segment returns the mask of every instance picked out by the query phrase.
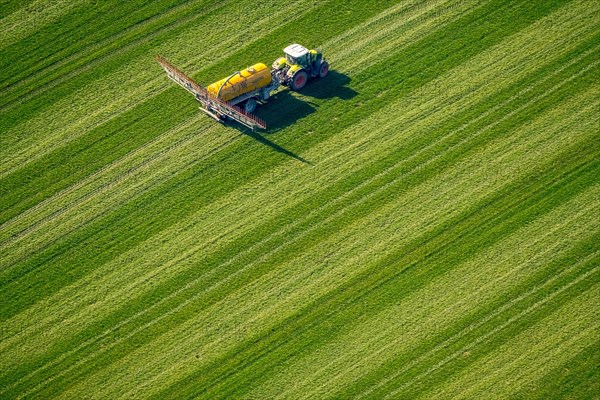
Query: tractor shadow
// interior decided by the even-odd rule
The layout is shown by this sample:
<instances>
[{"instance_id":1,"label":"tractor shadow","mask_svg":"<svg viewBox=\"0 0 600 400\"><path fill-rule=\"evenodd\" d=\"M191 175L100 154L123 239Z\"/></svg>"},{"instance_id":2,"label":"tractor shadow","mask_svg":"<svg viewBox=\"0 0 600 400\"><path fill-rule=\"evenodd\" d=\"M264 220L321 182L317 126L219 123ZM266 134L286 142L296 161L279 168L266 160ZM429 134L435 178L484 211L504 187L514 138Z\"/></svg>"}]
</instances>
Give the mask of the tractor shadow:
<instances>
[{"instance_id":1,"label":"tractor shadow","mask_svg":"<svg viewBox=\"0 0 600 400\"><path fill-rule=\"evenodd\" d=\"M303 101L293 96L289 90L283 90L273 95L266 103L259 106L254 114L264 120L267 125L267 130L263 131L254 131L235 122L231 122L229 125L235 128L242 134L249 137L279 153L286 155L306 164L313 165L312 163L291 151L279 145L267 137L276 132L288 126L293 125L296 121L309 115L315 112L315 108Z\"/></svg>"},{"instance_id":2,"label":"tractor shadow","mask_svg":"<svg viewBox=\"0 0 600 400\"><path fill-rule=\"evenodd\" d=\"M292 95L289 89L285 89L276 93L264 104L260 105L254 113L266 122L268 128L264 131L254 131L235 123L237 129L243 134L272 149L277 152L293 158L301 162L309 165L313 165L310 161L305 159L293 152L279 145L267 137L274 133L294 124L297 121L315 112L316 109L312 106Z\"/></svg>"},{"instance_id":3,"label":"tractor shadow","mask_svg":"<svg viewBox=\"0 0 600 400\"><path fill-rule=\"evenodd\" d=\"M282 129L292 125L297 121L308 116L316 111L317 105L311 102L309 98L320 99L330 99L337 98L343 100L349 100L355 97L358 93L348 86L351 80L348 76L331 69L329 73L324 79L311 79L303 89L296 93L287 88L279 91L275 94L264 104L258 107L254 114L266 121L267 127L266 134L272 134Z\"/></svg>"},{"instance_id":4,"label":"tractor shadow","mask_svg":"<svg viewBox=\"0 0 600 400\"><path fill-rule=\"evenodd\" d=\"M293 95L290 89L284 89L274 94L265 104L260 105L254 113L256 115L265 121L267 125L267 129L265 133L270 134L274 133L294 124L297 121L308 116L316 111L315 107L300 99Z\"/></svg>"},{"instance_id":5,"label":"tractor shadow","mask_svg":"<svg viewBox=\"0 0 600 400\"><path fill-rule=\"evenodd\" d=\"M322 79L313 79L301 90L296 94L289 89L283 89L276 93L264 104L260 105L254 113L266 122L267 130L259 132L244 127L236 123L232 123L241 133L272 149L277 152L293 158L305 164L314 165L309 161L279 145L266 137L294 124L297 121L308 116L316 111L316 106L309 101L310 98L321 99L327 99L338 98L342 100L349 100L359 94L348 86L351 79L345 74L330 70L328 76Z\"/></svg>"},{"instance_id":6,"label":"tractor shadow","mask_svg":"<svg viewBox=\"0 0 600 400\"><path fill-rule=\"evenodd\" d=\"M247 136L268 147L277 152L292 158L305 164L314 165L313 163L307 160L293 152L279 145L271 140L267 138L262 134L258 132L252 130L245 127L238 127L238 129L242 134Z\"/></svg>"},{"instance_id":7,"label":"tractor shadow","mask_svg":"<svg viewBox=\"0 0 600 400\"><path fill-rule=\"evenodd\" d=\"M313 79L299 92L304 96L320 99L327 99L338 98L342 100L349 100L355 97L359 93L348 86L351 80L351 78L344 74L331 69L328 75L322 79Z\"/></svg>"}]
</instances>

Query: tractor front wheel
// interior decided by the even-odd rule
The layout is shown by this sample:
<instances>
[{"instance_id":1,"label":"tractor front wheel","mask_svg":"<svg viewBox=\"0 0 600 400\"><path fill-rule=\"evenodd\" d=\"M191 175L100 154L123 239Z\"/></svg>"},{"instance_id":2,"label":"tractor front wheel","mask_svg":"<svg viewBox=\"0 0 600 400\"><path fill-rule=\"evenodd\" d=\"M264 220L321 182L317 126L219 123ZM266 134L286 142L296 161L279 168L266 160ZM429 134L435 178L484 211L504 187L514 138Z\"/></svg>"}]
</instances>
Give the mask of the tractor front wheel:
<instances>
[{"instance_id":1,"label":"tractor front wheel","mask_svg":"<svg viewBox=\"0 0 600 400\"><path fill-rule=\"evenodd\" d=\"M297 91L301 90L306 84L308 80L308 75L305 70L301 69L294 74L294 75L291 81L291 85L290 86L292 90Z\"/></svg>"},{"instance_id":2,"label":"tractor front wheel","mask_svg":"<svg viewBox=\"0 0 600 400\"><path fill-rule=\"evenodd\" d=\"M320 78L323 78L328 74L329 70L329 66L327 62L325 60L321 65L319 69L319 74Z\"/></svg>"}]
</instances>

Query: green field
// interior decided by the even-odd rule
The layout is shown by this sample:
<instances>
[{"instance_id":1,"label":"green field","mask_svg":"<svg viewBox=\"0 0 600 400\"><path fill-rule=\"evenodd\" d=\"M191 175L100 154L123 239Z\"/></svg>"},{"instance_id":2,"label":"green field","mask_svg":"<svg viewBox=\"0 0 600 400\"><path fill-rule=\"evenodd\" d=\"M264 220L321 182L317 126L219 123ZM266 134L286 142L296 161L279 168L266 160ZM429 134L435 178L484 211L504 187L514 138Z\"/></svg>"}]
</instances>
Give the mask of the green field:
<instances>
[{"instance_id":1,"label":"green field","mask_svg":"<svg viewBox=\"0 0 600 400\"><path fill-rule=\"evenodd\" d=\"M600 391L600 2L592 0L414 0L404 1L328 0L264 1L162 0L139 2L65 0L5 1L0 6L0 399L42 398L369 399L598 399ZM218 123L199 111L193 97L169 80L153 57L160 53L205 86L255 62L271 63L285 46L295 42L322 49L333 71L296 94L284 89L256 112L270 127L261 133Z\"/></svg>"}]
</instances>

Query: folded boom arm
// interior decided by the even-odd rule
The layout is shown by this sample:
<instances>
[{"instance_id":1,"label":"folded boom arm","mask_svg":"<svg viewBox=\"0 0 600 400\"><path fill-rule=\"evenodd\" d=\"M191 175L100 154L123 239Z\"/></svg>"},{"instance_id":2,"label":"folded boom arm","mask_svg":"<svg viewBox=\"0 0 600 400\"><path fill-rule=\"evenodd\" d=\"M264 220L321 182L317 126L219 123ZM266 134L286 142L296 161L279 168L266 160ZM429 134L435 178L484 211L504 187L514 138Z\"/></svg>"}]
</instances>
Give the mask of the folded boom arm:
<instances>
[{"instance_id":1,"label":"folded boom arm","mask_svg":"<svg viewBox=\"0 0 600 400\"><path fill-rule=\"evenodd\" d=\"M155 58L167 74L169 78L194 95L196 99L200 102L200 109L219 121L228 117L251 129L259 128L266 129L266 123L261 119L251 114L246 112L240 108L225 101L213 96L205 89L163 57L159 55Z\"/></svg>"}]
</instances>

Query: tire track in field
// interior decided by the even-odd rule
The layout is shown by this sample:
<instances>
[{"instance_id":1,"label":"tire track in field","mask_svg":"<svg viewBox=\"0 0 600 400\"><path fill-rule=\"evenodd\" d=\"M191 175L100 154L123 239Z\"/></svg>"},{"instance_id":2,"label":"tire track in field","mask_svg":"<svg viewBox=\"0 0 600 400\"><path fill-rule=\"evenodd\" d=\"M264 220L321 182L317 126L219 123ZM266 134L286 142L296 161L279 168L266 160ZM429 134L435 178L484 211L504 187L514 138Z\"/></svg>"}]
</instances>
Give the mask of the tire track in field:
<instances>
[{"instance_id":1,"label":"tire track in field","mask_svg":"<svg viewBox=\"0 0 600 400\"><path fill-rule=\"evenodd\" d=\"M471 343L458 350L430 368L409 382L405 383L395 390L387 394L384 398L392 398L405 388L411 386L412 381L422 379L428 375L442 367L466 352L471 350L491 337L520 319L530 314L537 309L550 301L565 291L577 284L596 274L600 269L599 267L595 267L591 270L586 272L564 286L548 295L548 296L540 300L518 314L512 317L502 324L497 326L486 334L479 337Z\"/></svg>"},{"instance_id":2,"label":"tire track in field","mask_svg":"<svg viewBox=\"0 0 600 400\"><path fill-rule=\"evenodd\" d=\"M556 274L551 276L542 283L535 286L526 292L506 302L478 321L470 324L452 336L441 342L431 349L412 359L407 363L403 364L401 368L356 396L360 398L367 397L374 392L380 389L412 368L423 363L427 359L462 339L506 311L544 289L597 256L600 252L597 251L588 255L583 259ZM528 268L533 264L540 262L547 254L552 253L555 249L549 248L542 252L536 254L534 258L502 276L495 278L472 294L473 297L499 282L521 270ZM389 342L353 365L351 369L356 369L383 354L396 346L401 339ZM536 238L536 242L540 242L545 238L555 233L566 225L589 211L585 209L570 219L565 220L557 227L553 227L551 231L546 232L542 237ZM313 374L317 375L333 365L333 363L320 369ZM465 300L461 300L447 306L452 309ZM389 336L384 332L378 338L374 338L373 342ZM344 372L338 371L336 377Z\"/></svg>"},{"instance_id":3,"label":"tire track in field","mask_svg":"<svg viewBox=\"0 0 600 400\"><path fill-rule=\"evenodd\" d=\"M238 137L234 136L219 143L215 141L214 145L205 152L195 157L179 158L176 164L170 164L168 168L156 169L151 175L140 181L140 175L168 159L173 158L173 154L183 151L199 140L200 133L191 132L155 153L150 153L117 175L111 175L103 182L98 182L97 186L91 190L83 193L62 207L40 219L36 220L24 230L12 235L0 245L0 249L8 246L17 247L11 251L7 251L8 256L3 257L4 266L0 270L7 269L21 262L35 252L41 252L58 242L66 236L103 217L117 208L138 197L153 187L167 180L176 174L208 159L218 151L235 141ZM80 181L75 185L69 188L75 190L97 182L100 177L107 171L137 155L148 147L154 145L157 141L152 141L119 159L117 164L111 163L85 180ZM186 130L197 122L196 117L191 120L182 124L177 128L166 132L158 138L162 142L165 138L182 130ZM60 235L50 226L40 238L39 230L50 223L60 226L61 230ZM72 210L73 218L61 222L59 217ZM31 236L37 232L38 236L33 237L26 245L17 242L27 236ZM129 186L117 192L117 187L128 184L130 180L136 180ZM86 207L94 204L102 201L103 208ZM201 134L209 133L215 129L209 126ZM99 199L103 194L109 197L105 200Z\"/></svg>"},{"instance_id":4,"label":"tire track in field","mask_svg":"<svg viewBox=\"0 0 600 400\"><path fill-rule=\"evenodd\" d=\"M181 361L180 365L185 365L189 360L179 360ZM181 336L181 334L180 334L175 335L174 333L173 337ZM188 343L197 343L197 342L192 340L192 341ZM132 355L131 358L134 359L135 359L135 355ZM193 328L189 328L192 330L189 332L193 332L194 330ZM184 345L183 348L189 348ZM230 309L232 307L227 307L227 309ZM266 311L261 311L261 313L264 313ZM124 367L120 367L118 368L122 368ZM115 366L113 369L116 368ZM235 308L236 307L232 308L235 309ZM247 339L250 340L250 339L251 338ZM192 358L191 358L192 360L194 359ZM244 329L245 331L245 328ZM141 350L140 351L141 353Z\"/></svg>"},{"instance_id":5,"label":"tire track in field","mask_svg":"<svg viewBox=\"0 0 600 400\"><path fill-rule=\"evenodd\" d=\"M34 84L36 80L42 79L49 76L62 68L92 57L90 61L70 71L66 74L62 74L42 85L11 101L0 106L0 111L9 110L35 96L43 93L55 87L59 84L75 77L86 71L111 56L121 54L161 33L171 29L176 29L200 17L196 14L191 14L185 11L196 7L193 1L189 0L184 3L178 5L164 13L158 14L134 24L99 41L78 50L74 53L37 70L28 76L1 89L0 93L4 95L21 87ZM130 36L136 38L111 52L92 58L104 49L114 48L115 44ZM200 15L203 16L225 6L227 1L212 5ZM144 33L145 27L155 24L159 25L157 30ZM177 14L181 14L178 19L165 25L161 25L161 21L169 20ZM43 78L37 78L43 74ZM147 35L152 35L148 39Z\"/></svg>"},{"instance_id":6,"label":"tire track in field","mask_svg":"<svg viewBox=\"0 0 600 400\"><path fill-rule=\"evenodd\" d=\"M437 217L432 215L431 218L433 220L437 220ZM469 195L471 194L466 194L467 197L471 196ZM448 197L450 196L446 196L444 197ZM381 247L385 247L384 245ZM331 380L331 379L332 378L328 379ZM326 368L325 366L324 368Z\"/></svg>"},{"instance_id":7,"label":"tire track in field","mask_svg":"<svg viewBox=\"0 0 600 400\"><path fill-rule=\"evenodd\" d=\"M152 88L151 81L140 85L136 85L127 97L116 98L111 94L112 102L103 107L97 107L92 103L93 112L83 112L87 100L98 101L99 95L94 99L85 99L86 95L96 92L94 88L88 89L87 87L82 91L76 93L78 104L73 103L70 112L78 112L82 115L71 117L65 121L60 121L53 124L64 123L64 126L51 126L44 128L44 124L48 125L48 114L55 113L49 111L25 121L8 132L18 139L13 146L6 146L7 151L11 147L16 147L13 152L5 157L7 161L3 164L0 173L0 180L13 173L18 172L20 168L46 156L61 147L67 146L68 144L103 125L116 119L139 106L140 102L134 98L153 98L167 89L167 83L162 84L159 88ZM18 138L20 132L28 131L37 132L45 129L52 129L41 139L33 137ZM62 102L73 102L70 97ZM62 104L58 104L57 109L63 108ZM104 90L105 93L111 90Z\"/></svg>"},{"instance_id":8,"label":"tire track in field","mask_svg":"<svg viewBox=\"0 0 600 400\"><path fill-rule=\"evenodd\" d=\"M76 188L80 185L76 185L74 187ZM60 193L59 195L56 197L60 197ZM6 226L2 227L5 228L6 228ZM7 225L6 223L5 225ZM34 208L35 210L35 207Z\"/></svg>"},{"instance_id":9,"label":"tire track in field","mask_svg":"<svg viewBox=\"0 0 600 400\"><path fill-rule=\"evenodd\" d=\"M388 53L392 49L409 45L413 42L428 36L431 32L422 29L420 25L418 25L410 31L413 34L406 39L399 37L391 36L390 40L369 50L367 60L373 59ZM572 28L573 22L578 20L585 16L593 15L593 11L584 7L589 4L584 1L576 1L579 5L574 4L570 4L571 7L580 9L581 13L579 16L573 16L567 21L559 20L555 26L552 22L552 17L560 14L556 12L551 16L546 17L531 24L527 29L534 29L542 25L547 27L547 29L559 29L559 24ZM444 21L438 21L440 15L444 17L444 13L452 14L459 17L465 14L465 11L469 11L473 8L480 8L485 4L481 2L471 4L467 4L467 10L454 4L451 4L440 13L439 9L431 13L434 17L432 21L442 24L441 26L449 25ZM366 69L362 64L362 60L358 60L354 57L343 65L355 73L360 73ZM536 47L527 42L523 42L523 50L531 49L532 56L537 51ZM543 37L531 37L531 39L544 47L547 43ZM421 15L415 19L420 20L426 17ZM461 2L463 8L465 2Z\"/></svg>"},{"instance_id":10,"label":"tire track in field","mask_svg":"<svg viewBox=\"0 0 600 400\"><path fill-rule=\"evenodd\" d=\"M170 310L167 314L162 315L158 318L137 329L137 331L131 334L126 337L122 337L119 339L126 339L132 336L136 333L154 324L159 322L165 318L169 315L182 309L186 305L190 303L194 299L186 299L185 303L179 305L175 308ZM118 343L112 343L103 348L103 351L113 347ZM216 284L210 287L205 289L205 291L212 290L214 286L222 283L222 280ZM87 361L87 358L93 358L90 354L86 359L82 360L77 364L82 364Z\"/></svg>"},{"instance_id":11,"label":"tire track in field","mask_svg":"<svg viewBox=\"0 0 600 400\"><path fill-rule=\"evenodd\" d=\"M35 206L30 209L31 211L35 211L46 204L51 203L51 202L61 198L63 193L65 193L72 189L77 189L82 186L81 182L74 185L70 188L65 189L56 195L51 198L39 203ZM12 221L8 221L0 227L5 231L9 226ZM95 173L87 179L94 179L99 174ZM0 248L2 248L4 241L0 242ZM111 164L116 164L121 160L117 160ZM22 235L18 234L14 238L21 236ZM22 214L28 214L29 210L28 211ZM106 167L101 170L102 171L106 169ZM387 12L382 13L387 15Z\"/></svg>"},{"instance_id":12,"label":"tire track in field","mask_svg":"<svg viewBox=\"0 0 600 400\"><path fill-rule=\"evenodd\" d=\"M35 140L33 136L27 136L18 143L20 150L16 150L11 146L10 153L2 154L3 160L0 179L20 168L25 164L32 162L69 143L91 130L95 129L167 90L174 86L170 83L164 83L168 80L154 61L142 56L137 58L98 83L92 82L54 106L57 110L66 109L73 110L72 98L76 98L81 114L75 122L67 121L67 127L57 125L54 133L32 143L23 140ZM254 24L241 27L236 35L226 37L214 44L208 43L209 49L200 54L191 50L189 46L175 46L165 45L163 50L171 56L179 55L175 58L188 59L181 67L192 74L193 68L187 68L197 64L200 59L203 67L191 75L210 68L218 63L221 58L230 56L259 41L261 37L253 36L255 40L243 41L243 46L239 45L241 39L286 21L285 17L291 13L299 18L311 10L306 7L302 8L302 0L261 18ZM45 115L52 112L52 108L39 115L10 129L7 134L18 137L20 131L48 131L48 119ZM115 101L113 84L109 82L129 82L128 95ZM93 68L104 59L99 59L89 64L89 68ZM96 93L108 93L103 100ZM104 90L94 87L100 84L106 86ZM105 57L111 57L117 53L112 52ZM142 38L147 42L154 37ZM169 43L176 42L182 39L176 38ZM104 105L97 105L98 101L104 101ZM147 79L141 86L140 79ZM89 108L94 110L91 114ZM265 34L273 30L269 29Z\"/></svg>"},{"instance_id":13,"label":"tire track in field","mask_svg":"<svg viewBox=\"0 0 600 400\"><path fill-rule=\"evenodd\" d=\"M71 352L62 354L59 358L53 360L50 364L54 364L65 358L69 355L86 347L86 346L110 334L114 330L119 328L134 319L152 310L153 308L158 307L163 303L173 298L184 291L200 283L204 276L199 278L174 292L167 297L163 298L158 302L136 314L128 320L125 320L112 328L107 330L101 335L88 341L83 343L81 347L75 349ZM128 338L165 318L171 314L177 312L194 299L188 299L187 301L175 308L170 310L168 314L161 316L145 326L141 327L123 339L123 340ZM227 267L245 255L244 253L240 253L224 264L222 264L211 272ZM262 257L264 259L272 254L281 248L274 249L268 254ZM283 233L284 232L276 232L267 239L269 239ZM63 374L67 373L78 365L74 365L69 369L64 371ZM325 207L324 206L310 214L317 214L318 211L322 211ZM334 207L339 200L339 198L330 206ZM293 226L289 226L285 231L290 231ZM294 223L294 226L300 224L300 221ZM235 278L235 275L229 277L230 279ZM88 360L85 358L80 364ZM334 218L334 216L327 219L330 220ZM254 265L253 264L246 267L248 268ZM208 290L212 290L211 286ZM259 243L257 245L252 247L257 247ZM251 250L249 249L246 253L247 253ZM117 343L112 344L116 345Z\"/></svg>"},{"instance_id":14,"label":"tire track in field","mask_svg":"<svg viewBox=\"0 0 600 400\"><path fill-rule=\"evenodd\" d=\"M445 340L426 352L422 353L417 358L411 358L408 363L402 364L402 368L354 397L361 398L367 397L408 371L447 347L452 345L506 311L512 309L515 305L532 296L581 265L598 255L597 251L584 259L546 280L543 284L539 284L528 291L512 299L478 321L467 326L459 332ZM327 381L329 385L332 380L336 380L353 370L358 369L395 347L401 339L388 341L386 345L379 347L365 357L353 358L358 361L351 366L350 371L336 369L336 374ZM335 360L313 372L314 377L322 375L324 371L332 368L340 360ZM509 275L515 273L515 269L487 284L492 287L495 282L501 281ZM389 335L383 332L379 337L373 339L364 345L369 348L369 343L379 341ZM539 261L534 259L516 269L519 270ZM277 398L285 397L293 389L280 393ZM465 300L461 300L447 306L453 308ZM303 398L310 397L312 392L303 392ZM345 354L346 358L358 356L351 354ZM536 259L542 259L542 255L536 255ZM476 293L483 292L482 287ZM551 252L547 250L544 255Z\"/></svg>"},{"instance_id":15,"label":"tire track in field","mask_svg":"<svg viewBox=\"0 0 600 400\"><path fill-rule=\"evenodd\" d=\"M190 140L190 135L179 138L176 134L200 121L196 116L163 133L110 163L102 167L91 175L60 191L55 195L39 203L0 226L2 233L0 237L0 250L4 250L10 244L28 235L38 231L40 227L92 197L96 194L105 190L115 183L122 181L126 176L132 174L143 167ZM56 205L55 209L47 211L46 215L42 214L43 209L53 206L63 199L68 199L65 203ZM146 152L167 143L171 143L153 153L149 153L145 159ZM89 186L97 184L88 191L83 191ZM74 199L67 198L69 194L74 194ZM20 229L12 226L22 223ZM42 215L37 216L36 211ZM29 219L22 222L20 221L27 218ZM78 194L80 190L84 193Z\"/></svg>"},{"instance_id":16,"label":"tire track in field","mask_svg":"<svg viewBox=\"0 0 600 400\"><path fill-rule=\"evenodd\" d=\"M596 283L573 299L566 303L552 314L545 317L542 321L511 339L502 347L507 348L514 347L516 341L522 341L527 334L531 334L535 335L534 329L540 329L540 325L554 326L556 323L556 313L563 312L571 317L577 309L571 306L578 300L584 299L586 301L594 300L592 304L586 304L586 307L582 307L579 311L582 312L594 313L586 316L586 327L579 326L580 331L570 333L569 338L563 337L559 343L555 343L551 348L543 349L545 354L556 352L563 346L577 341L583 337L589 335L592 331L594 334L588 339L589 343L585 347L595 343L597 344L598 330L598 326L597 319L591 316L597 316L597 295L600 285ZM522 348L520 354L514 357L507 363L501 366L496 372L496 374L504 372L514 364L520 362L526 357L532 356L530 353L522 352ZM590 271L588 276L582 276L578 282L573 282L573 284L579 283L584 281L588 278L597 280L599 278L589 278L599 271L597 267ZM565 321L561 321L564 327L568 327L582 325L579 319L573 320L569 319L570 324ZM466 389L463 387L459 388L459 394L463 394L466 390L472 392L476 386L482 387L480 381L475 385L473 385ZM532 343L529 345L548 347L548 345L544 345L542 340L534 344ZM560 331L549 337L556 341L561 333ZM484 378L483 382L489 382L490 377L489 375ZM507 358L502 353L496 356L498 358ZM547 356L545 362L551 363L552 359ZM465 346L468 352L472 346ZM524 373L520 372L517 376L521 377ZM518 378L511 381L515 384ZM550 301L555 297L551 295ZM539 302L544 302L545 298ZM538 346L538 352L541 351ZM436 364L432 369L438 366ZM571 357L567 356L567 359ZM526 371L530 372L531 370Z\"/></svg>"},{"instance_id":17,"label":"tire track in field","mask_svg":"<svg viewBox=\"0 0 600 400\"><path fill-rule=\"evenodd\" d=\"M48 239L45 244L40 246L38 242L33 242L28 245L35 248L30 249L28 254L23 247L18 250L25 254L12 254L13 258L9 259L7 265L4 269L0 268L1 272L24 261L35 252L40 252L46 250L53 245L61 241L64 237L77 231L87 226L97 220L114 212L113 208L106 207L96 212L93 216L86 218L80 214L75 216L83 220L74 224L67 229L63 229L60 236L53 236L51 231L47 233ZM155 176L146 178L143 183L146 187L130 189L119 193L122 197L125 193L128 197L124 197L119 199L115 207L120 207L133 200L141 196L153 187L147 185L154 185L162 183L179 173L179 171L168 171L159 177ZM209 150L200 157L187 160L182 164L178 165L184 170L186 170L197 164L201 163L207 160L215 154L235 141L238 137L231 137L231 138ZM127 174L119 176L119 179L107 183L90 194L90 196L97 195L99 191L108 187L113 188L131 175ZM130 172L142 172L149 169L154 162L160 161L160 158L153 158L135 168ZM195 141L194 135L190 135L189 137L177 143L178 147L189 145ZM93 200L88 196L83 196L82 201L82 206ZM169 153L165 153L157 156L171 157Z\"/></svg>"},{"instance_id":18,"label":"tire track in field","mask_svg":"<svg viewBox=\"0 0 600 400\"><path fill-rule=\"evenodd\" d=\"M37 30L54 23L78 5L86 0L64 0L60 1L52 0L38 0L30 4L20 8L5 17L0 19L0 30L2 33L0 36L0 49L3 49L27 37Z\"/></svg>"},{"instance_id":19,"label":"tire track in field","mask_svg":"<svg viewBox=\"0 0 600 400\"><path fill-rule=\"evenodd\" d=\"M39 203L30 210L35 211L40 207L42 207L46 204L51 203L61 198L63 194L68 193L72 190L81 187L82 182L78 182L70 188L65 189L56 195L52 197L41 203ZM7 230L8 226L15 222L19 220L21 216L19 216L13 220L8 221L1 227L3 230ZM95 174L91 175L87 180L93 179L97 176L96 172ZM12 237L13 240L20 237L22 235L18 234ZM108 166L115 164L116 165L121 160L117 160ZM26 216L30 212L25 212L23 216ZM79 203L76 200L75 204ZM6 243L4 240L2 244ZM65 209L65 206L62 207Z\"/></svg>"},{"instance_id":20,"label":"tire track in field","mask_svg":"<svg viewBox=\"0 0 600 400\"><path fill-rule=\"evenodd\" d=\"M513 99L508 99L508 101L511 101ZM335 203L334 201L334 206L336 202L337 204L337 200ZM529 90L531 89L527 89L525 90ZM230 261L234 261L236 260L232 260ZM275 235L278 233L273 234ZM565 81L564 83L566 83Z\"/></svg>"},{"instance_id":21,"label":"tire track in field","mask_svg":"<svg viewBox=\"0 0 600 400\"><path fill-rule=\"evenodd\" d=\"M365 54L365 47L392 48L383 40L400 32L407 33L414 24L431 33L430 27L425 23L437 22L442 27L454 21L459 15L443 15L449 17L444 21L436 21L428 18L435 9L435 14L445 14L442 7L450 2L450 0L424 0L417 3L401 2L368 20L324 43L323 46L329 58L335 63L348 70L353 70L346 67L349 61L357 59L356 54ZM365 55L357 60L361 63L368 57ZM402 41L415 40L410 36ZM472 7L476 7L477 1L473 1Z\"/></svg>"},{"instance_id":22,"label":"tire track in field","mask_svg":"<svg viewBox=\"0 0 600 400\"><path fill-rule=\"evenodd\" d=\"M286 387L285 383L283 383L278 381L271 385L271 384L267 382L266 385L269 387L274 387L273 384L276 387ZM271 396L272 395L261 392L257 394L255 398L271 398ZM287 398L300 398L298 397L294 397L298 395L291 395ZM317 398L321 395L314 395L316 396L312 396L312 398ZM316 381L311 379L310 382L313 382L312 386ZM186 361L182 361L184 365L188 360ZM257 302L262 300L260 299L256 299ZM283 395L283 397L286 397L285 395L286 391ZM286 293L288 292L284 290L285 294ZM302 393L307 393L303 391ZM246 312L248 313L248 309ZM250 314L248 315L252 315L254 314ZM294 300L289 300L292 301Z\"/></svg>"},{"instance_id":23,"label":"tire track in field","mask_svg":"<svg viewBox=\"0 0 600 400\"><path fill-rule=\"evenodd\" d=\"M439 14L439 13L438 12L438 14Z\"/></svg>"}]
</instances>

